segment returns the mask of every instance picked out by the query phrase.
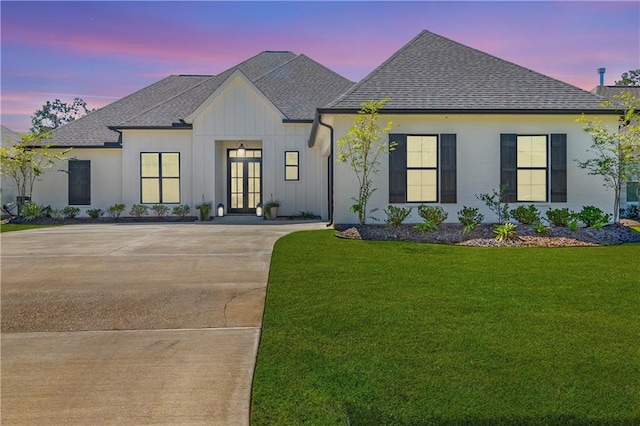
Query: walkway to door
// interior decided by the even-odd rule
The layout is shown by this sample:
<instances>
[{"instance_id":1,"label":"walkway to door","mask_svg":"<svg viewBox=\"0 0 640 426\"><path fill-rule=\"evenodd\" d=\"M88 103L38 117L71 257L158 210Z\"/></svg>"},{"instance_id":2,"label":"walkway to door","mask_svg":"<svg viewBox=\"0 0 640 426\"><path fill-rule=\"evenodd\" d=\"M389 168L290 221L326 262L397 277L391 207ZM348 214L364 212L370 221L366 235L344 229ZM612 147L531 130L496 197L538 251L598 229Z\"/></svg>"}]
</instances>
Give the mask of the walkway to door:
<instances>
[{"instance_id":1,"label":"walkway to door","mask_svg":"<svg viewBox=\"0 0 640 426\"><path fill-rule=\"evenodd\" d=\"M323 223L271 225L144 224L78 225L2 234L2 419L8 424L176 424L243 425L249 422L250 388L259 338L272 245L279 237L296 230L325 228Z\"/></svg>"}]
</instances>

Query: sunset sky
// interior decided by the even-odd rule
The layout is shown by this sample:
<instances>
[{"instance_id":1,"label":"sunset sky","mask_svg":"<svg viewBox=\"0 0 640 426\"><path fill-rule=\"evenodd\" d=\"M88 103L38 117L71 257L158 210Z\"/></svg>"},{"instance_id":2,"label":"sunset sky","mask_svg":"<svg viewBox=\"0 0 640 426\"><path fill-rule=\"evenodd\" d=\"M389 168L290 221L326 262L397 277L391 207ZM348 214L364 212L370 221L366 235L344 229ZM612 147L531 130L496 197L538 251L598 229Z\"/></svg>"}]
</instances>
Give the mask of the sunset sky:
<instances>
[{"instance_id":1,"label":"sunset sky","mask_svg":"<svg viewBox=\"0 0 640 426\"><path fill-rule=\"evenodd\" d=\"M171 74L216 74L264 50L288 50L306 55L350 79L357 82L420 32L425 29L587 90L598 84L597 67L607 67L605 84L613 84L624 71L640 68L640 2L511 1L435 2L297 2L127 1L16 2L1 0L1 70L2 124L16 131L26 131L30 126L30 116L48 100L60 99L69 103L77 95L95 109L129 94Z\"/></svg>"}]
</instances>

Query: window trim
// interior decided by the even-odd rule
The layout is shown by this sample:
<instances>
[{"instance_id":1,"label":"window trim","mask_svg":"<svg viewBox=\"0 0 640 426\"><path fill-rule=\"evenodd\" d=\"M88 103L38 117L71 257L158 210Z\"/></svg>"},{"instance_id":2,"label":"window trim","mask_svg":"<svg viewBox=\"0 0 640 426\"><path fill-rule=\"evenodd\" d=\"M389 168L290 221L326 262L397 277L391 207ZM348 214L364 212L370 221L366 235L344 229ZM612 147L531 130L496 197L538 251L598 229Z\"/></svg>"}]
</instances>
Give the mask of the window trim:
<instances>
[{"instance_id":1,"label":"window trim","mask_svg":"<svg viewBox=\"0 0 640 426\"><path fill-rule=\"evenodd\" d=\"M159 151L145 151L140 153L140 204L180 204L181 200L181 153L177 151L157 152ZM177 154L178 158L178 177L162 177L162 158L163 154ZM149 176L143 177L142 168L142 159L144 154L158 154L158 176L154 177ZM143 181L146 179L158 179L158 189L159 201L155 202L143 202ZM167 202L163 201L163 180L178 180L178 201L174 202Z\"/></svg>"},{"instance_id":2,"label":"window trim","mask_svg":"<svg viewBox=\"0 0 640 426\"><path fill-rule=\"evenodd\" d=\"M405 169L407 173L405 193L405 204L426 203L440 203L440 169L441 165L440 158L440 134L406 134L406 144L405 148L406 152L406 164ZM435 137L435 147L436 167L409 167L408 142L410 137ZM431 170L435 171L435 196L436 194L435 200L409 201L409 184L408 171L411 170Z\"/></svg>"},{"instance_id":3,"label":"window trim","mask_svg":"<svg viewBox=\"0 0 640 426\"><path fill-rule=\"evenodd\" d=\"M284 180L289 182L300 181L300 152L296 150L284 150ZM296 153L296 164L287 164L287 154L291 154ZM293 168L296 172L296 178L292 179L287 177L287 172L289 168Z\"/></svg>"},{"instance_id":4,"label":"window trim","mask_svg":"<svg viewBox=\"0 0 640 426\"><path fill-rule=\"evenodd\" d=\"M68 162L68 188L67 197L68 205L73 206L91 206L91 160L70 159ZM84 203L72 203L72 201L77 201L77 199L71 200L71 163L88 163L89 167L88 168L89 172L88 189L88 202Z\"/></svg>"}]
</instances>

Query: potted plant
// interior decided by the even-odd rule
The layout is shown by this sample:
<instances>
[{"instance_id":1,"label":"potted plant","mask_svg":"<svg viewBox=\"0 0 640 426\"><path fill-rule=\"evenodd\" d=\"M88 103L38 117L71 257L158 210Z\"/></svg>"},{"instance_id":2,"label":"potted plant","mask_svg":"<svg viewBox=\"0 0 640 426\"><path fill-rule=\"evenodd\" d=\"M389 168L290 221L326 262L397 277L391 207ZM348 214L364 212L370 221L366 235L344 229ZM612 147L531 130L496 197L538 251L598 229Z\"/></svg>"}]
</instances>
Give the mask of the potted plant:
<instances>
[{"instance_id":1,"label":"potted plant","mask_svg":"<svg viewBox=\"0 0 640 426\"><path fill-rule=\"evenodd\" d=\"M264 205L264 210L265 218L268 219L275 219L277 216L277 211L280 204L279 200L271 200Z\"/></svg>"},{"instance_id":2,"label":"potted plant","mask_svg":"<svg viewBox=\"0 0 640 426\"><path fill-rule=\"evenodd\" d=\"M209 220L211 211L212 209L212 202L204 202L201 204L196 206L197 214L200 221L205 221Z\"/></svg>"}]
</instances>

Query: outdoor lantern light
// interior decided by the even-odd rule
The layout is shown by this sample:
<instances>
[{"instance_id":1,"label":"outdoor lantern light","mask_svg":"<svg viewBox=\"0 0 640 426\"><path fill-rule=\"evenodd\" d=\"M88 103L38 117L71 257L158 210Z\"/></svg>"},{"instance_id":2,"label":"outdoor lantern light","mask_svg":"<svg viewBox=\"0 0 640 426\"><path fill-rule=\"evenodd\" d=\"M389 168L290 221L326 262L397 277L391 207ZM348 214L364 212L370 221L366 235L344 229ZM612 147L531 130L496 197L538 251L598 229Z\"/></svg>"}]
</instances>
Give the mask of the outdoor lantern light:
<instances>
[{"instance_id":1,"label":"outdoor lantern light","mask_svg":"<svg viewBox=\"0 0 640 426\"><path fill-rule=\"evenodd\" d=\"M245 157L245 148L243 144L244 143L240 143L240 147L239 145L237 152L238 157Z\"/></svg>"},{"instance_id":2,"label":"outdoor lantern light","mask_svg":"<svg viewBox=\"0 0 640 426\"><path fill-rule=\"evenodd\" d=\"M223 217L224 215L224 206L221 202L217 207L217 216L219 217Z\"/></svg>"},{"instance_id":3,"label":"outdoor lantern light","mask_svg":"<svg viewBox=\"0 0 640 426\"><path fill-rule=\"evenodd\" d=\"M263 213L263 208L262 203L258 203L256 207L256 216L258 217L262 217Z\"/></svg>"}]
</instances>

